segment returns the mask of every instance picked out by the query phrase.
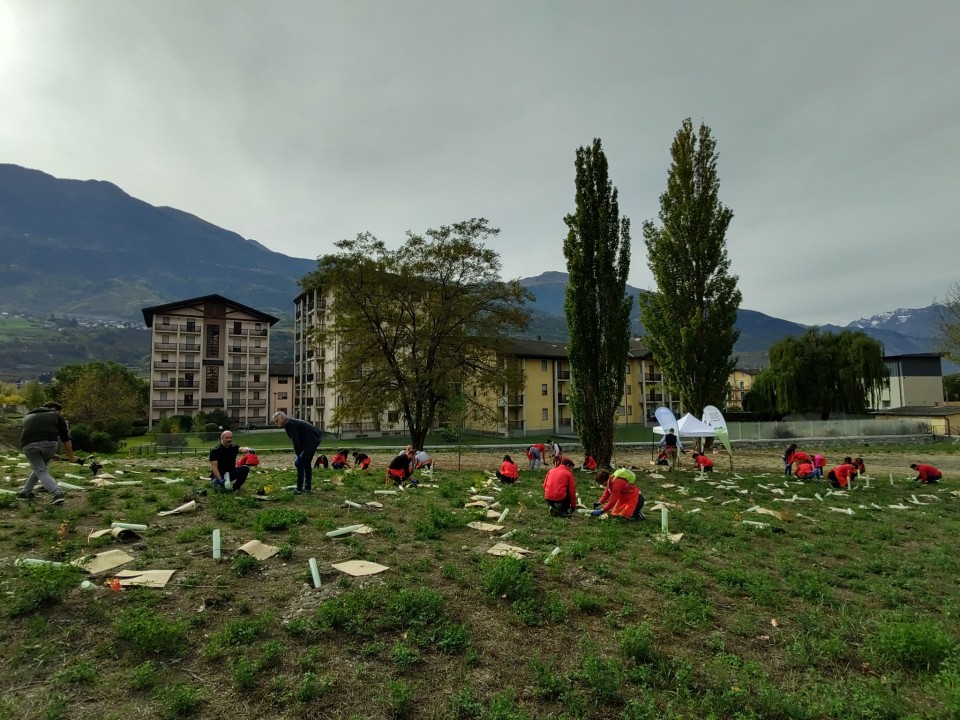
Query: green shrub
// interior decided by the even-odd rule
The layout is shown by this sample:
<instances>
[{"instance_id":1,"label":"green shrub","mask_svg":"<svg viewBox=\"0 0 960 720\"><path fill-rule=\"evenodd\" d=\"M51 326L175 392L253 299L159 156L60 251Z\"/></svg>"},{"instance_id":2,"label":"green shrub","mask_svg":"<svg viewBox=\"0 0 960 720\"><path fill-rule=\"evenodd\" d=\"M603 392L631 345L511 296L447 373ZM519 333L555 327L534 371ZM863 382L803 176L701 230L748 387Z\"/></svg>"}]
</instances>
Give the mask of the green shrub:
<instances>
[{"instance_id":1,"label":"green shrub","mask_svg":"<svg viewBox=\"0 0 960 720\"><path fill-rule=\"evenodd\" d=\"M96 678L97 672L96 666L91 662L87 660L79 660L64 667L54 675L54 681L59 683L78 684L92 684Z\"/></svg>"},{"instance_id":2,"label":"green shrub","mask_svg":"<svg viewBox=\"0 0 960 720\"><path fill-rule=\"evenodd\" d=\"M59 603L80 581L83 571L73 565L31 565L17 568L17 574L8 603L8 615L15 616L26 614L42 607Z\"/></svg>"},{"instance_id":3,"label":"green shrub","mask_svg":"<svg viewBox=\"0 0 960 720\"><path fill-rule=\"evenodd\" d=\"M439 539L444 530L463 528L467 522L466 518L457 515L449 511L430 505L427 510L426 515L415 520L413 526L418 539L426 540L433 539Z\"/></svg>"},{"instance_id":4,"label":"green shrub","mask_svg":"<svg viewBox=\"0 0 960 720\"><path fill-rule=\"evenodd\" d=\"M222 639L225 644L233 646L250 645L254 640L265 632L269 623L270 616L266 613L254 618L230 620L218 637Z\"/></svg>"},{"instance_id":5,"label":"green shrub","mask_svg":"<svg viewBox=\"0 0 960 720\"><path fill-rule=\"evenodd\" d=\"M72 445L75 451L94 452L93 444L91 437L93 429L83 424L76 424L71 426L70 431L70 436L72 441Z\"/></svg>"},{"instance_id":6,"label":"green shrub","mask_svg":"<svg viewBox=\"0 0 960 720\"><path fill-rule=\"evenodd\" d=\"M118 444L108 433L101 431L94 431L90 437L90 442L92 447L92 451L101 454L115 453L118 448Z\"/></svg>"},{"instance_id":7,"label":"green shrub","mask_svg":"<svg viewBox=\"0 0 960 720\"><path fill-rule=\"evenodd\" d=\"M900 612L880 621L874 633L865 639L867 654L885 667L897 668L909 671L937 672L941 664L956 648L956 643L951 636L941 625L927 618L916 618Z\"/></svg>"},{"instance_id":8,"label":"green shrub","mask_svg":"<svg viewBox=\"0 0 960 720\"><path fill-rule=\"evenodd\" d=\"M401 680L390 680L388 683L388 694L387 703L392 716L398 718L403 717L412 709L415 697L413 689L409 684Z\"/></svg>"},{"instance_id":9,"label":"green shrub","mask_svg":"<svg viewBox=\"0 0 960 720\"><path fill-rule=\"evenodd\" d=\"M130 676L130 688L137 690L146 690L154 688L159 682L162 675L162 669L151 661L147 661L132 669Z\"/></svg>"},{"instance_id":10,"label":"green shrub","mask_svg":"<svg viewBox=\"0 0 960 720\"><path fill-rule=\"evenodd\" d=\"M251 573L260 569L261 565L260 561L252 556L245 554L238 554L231 563L231 570L239 577L243 577Z\"/></svg>"},{"instance_id":11,"label":"green shrub","mask_svg":"<svg viewBox=\"0 0 960 720\"><path fill-rule=\"evenodd\" d=\"M186 649L184 642L189 625L185 620L170 621L148 607L134 607L122 611L116 621L115 628L118 638L142 652L149 654L160 654L176 657L182 656Z\"/></svg>"},{"instance_id":12,"label":"green shrub","mask_svg":"<svg viewBox=\"0 0 960 720\"><path fill-rule=\"evenodd\" d=\"M495 561L488 563L484 569L483 574L484 589L487 595L494 598L501 598L514 601L532 598L535 587L535 581L531 566L525 561L510 557L502 557Z\"/></svg>"},{"instance_id":13,"label":"green shrub","mask_svg":"<svg viewBox=\"0 0 960 720\"><path fill-rule=\"evenodd\" d=\"M315 673L310 671L305 673L301 682L298 686L294 693L294 697L301 702L307 703L321 698L333 688L333 680L325 676L319 676Z\"/></svg>"},{"instance_id":14,"label":"green shrub","mask_svg":"<svg viewBox=\"0 0 960 720\"><path fill-rule=\"evenodd\" d=\"M280 508L271 508L260 512L255 523L255 528L260 531L269 531L282 530L286 529L290 526L304 523L307 518L306 513Z\"/></svg>"},{"instance_id":15,"label":"green shrub","mask_svg":"<svg viewBox=\"0 0 960 720\"><path fill-rule=\"evenodd\" d=\"M171 686L165 687L158 691L156 695L163 708L163 716L171 720L191 715L197 710L202 698L201 691L188 685L176 684Z\"/></svg>"},{"instance_id":16,"label":"green shrub","mask_svg":"<svg viewBox=\"0 0 960 720\"><path fill-rule=\"evenodd\" d=\"M620 664L614 660L602 658L589 651L582 659L581 670L583 683L594 691L598 704L612 704L620 701L620 689L624 682L624 675Z\"/></svg>"},{"instance_id":17,"label":"green shrub","mask_svg":"<svg viewBox=\"0 0 960 720\"><path fill-rule=\"evenodd\" d=\"M626 627L621 635L621 647L625 656L640 664L646 664L652 662L657 658L653 645L655 634L652 626L648 623Z\"/></svg>"}]
</instances>

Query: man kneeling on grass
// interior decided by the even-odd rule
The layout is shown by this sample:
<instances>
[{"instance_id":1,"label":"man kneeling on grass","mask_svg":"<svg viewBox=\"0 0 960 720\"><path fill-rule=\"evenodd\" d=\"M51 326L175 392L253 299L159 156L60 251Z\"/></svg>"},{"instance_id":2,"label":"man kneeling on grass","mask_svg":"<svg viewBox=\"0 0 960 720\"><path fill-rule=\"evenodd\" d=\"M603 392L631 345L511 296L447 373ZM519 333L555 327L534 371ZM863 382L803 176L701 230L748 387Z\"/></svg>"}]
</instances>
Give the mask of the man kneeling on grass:
<instances>
[{"instance_id":1,"label":"man kneeling on grass","mask_svg":"<svg viewBox=\"0 0 960 720\"><path fill-rule=\"evenodd\" d=\"M605 488L601 497L595 504L591 515L595 517L607 512L614 516L630 520L643 520L642 508L644 504L644 499L638 487L634 484L636 477L633 472L624 468L620 468L611 475L606 471L599 472L595 478L596 482Z\"/></svg>"},{"instance_id":2,"label":"man kneeling on grass","mask_svg":"<svg viewBox=\"0 0 960 720\"><path fill-rule=\"evenodd\" d=\"M233 432L225 429L220 436L221 443L210 451L209 458L211 469L211 474L210 478L212 487L229 492L239 490L246 480L250 471L250 465L243 465L237 466L237 457L240 452L249 453L251 448L233 445Z\"/></svg>"},{"instance_id":3,"label":"man kneeling on grass","mask_svg":"<svg viewBox=\"0 0 960 720\"><path fill-rule=\"evenodd\" d=\"M569 466L561 463L547 472L543 483L544 497L550 509L551 516L568 516L574 514L576 507L576 487L574 475Z\"/></svg>"}]
</instances>

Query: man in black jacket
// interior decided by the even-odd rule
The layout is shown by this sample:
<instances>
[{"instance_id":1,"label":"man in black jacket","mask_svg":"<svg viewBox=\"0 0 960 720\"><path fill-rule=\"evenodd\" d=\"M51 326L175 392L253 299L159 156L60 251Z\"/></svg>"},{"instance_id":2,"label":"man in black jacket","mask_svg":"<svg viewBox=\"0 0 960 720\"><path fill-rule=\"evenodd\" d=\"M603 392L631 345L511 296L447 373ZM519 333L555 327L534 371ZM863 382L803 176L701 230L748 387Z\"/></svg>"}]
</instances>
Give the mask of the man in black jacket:
<instances>
[{"instance_id":1,"label":"man in black jacket","mask_svg":"<svg viewBox=\"0 0 960 720\"><path fill-rule=\"evenodd\" d=\"M309 423L301 420L289 417L284 412L276 412L273 417L274 422L283 429L291 440L296 457L294 463L297 469L297 494L305 492L312 492L312 460L320 443L322 436L321 431Z\"/></svg>"},{"instance_id":2,"label":"man in black jacket","mask_svg":"<svg viewBox=\"0 0 960 720\"><path fill-rule=\"evenodd\" d=\"M62 441L71 463L77 462L66 422L60 411L63 407L57 402L49 402L42 406L31 411L22 419L21 448L33 470L17 497L28 499L34 498L33 489L39 481L52 495L52 504L60 504L64 502L65 496L61 488L49 472L48 465Z\"/></svg>"}]
</instances>

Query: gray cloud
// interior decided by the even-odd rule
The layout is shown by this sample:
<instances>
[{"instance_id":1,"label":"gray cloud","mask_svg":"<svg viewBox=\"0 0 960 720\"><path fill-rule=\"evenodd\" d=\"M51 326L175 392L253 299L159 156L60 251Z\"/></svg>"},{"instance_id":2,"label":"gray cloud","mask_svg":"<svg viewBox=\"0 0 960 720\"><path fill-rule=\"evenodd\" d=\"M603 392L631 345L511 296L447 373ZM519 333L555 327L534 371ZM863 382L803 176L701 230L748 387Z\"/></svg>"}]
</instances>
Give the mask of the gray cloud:
<instances>
[{"instance_id":1,"label":"gray cloud","mask_svg":"<svg viewBox=\"0 0 960 720\"><path fill-rule=\"evenodd\" d=\"M427 2L89 2L9 0L0 7L0 161L17 163L62 177L106 179L148 202L181 208L288 254L309 257L328 251L336 240L369 230L389 243L400 242L406 232L482 215L503 230L494 243L509 278L562 269L563 216L572 209L574 149L601 136L634 235L632 284L652 288L639 223L656 215L669 164L668 145L684 117L710 124L718 141L721 198L736 213L727 241L746 307L804 323L842 322L900 306L923 306L944 296L957 275L955 200L960 146L960 93L952 71L960 58L953 32L960 23L960 6L953 2L719 3Z\"/></svg>"}]
</instances>

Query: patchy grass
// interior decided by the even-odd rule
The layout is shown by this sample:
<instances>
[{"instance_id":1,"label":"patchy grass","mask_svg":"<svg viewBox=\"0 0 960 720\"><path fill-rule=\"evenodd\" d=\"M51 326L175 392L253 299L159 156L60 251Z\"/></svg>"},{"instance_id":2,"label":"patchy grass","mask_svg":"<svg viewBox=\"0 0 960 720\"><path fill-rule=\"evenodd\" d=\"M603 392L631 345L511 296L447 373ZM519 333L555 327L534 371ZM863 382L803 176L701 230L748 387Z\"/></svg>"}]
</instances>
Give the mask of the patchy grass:
<instances>
[{"instance_id":1,"label":"patchy grass","mask_svg":"<svg viewBox=\"0 0 960 720\"><path fill-rule=\"evenodd\" d=\"M898 471L891 486L883 466L891 451L867 459L878 480L842 495L828 495L824 484L784 484L775 450L738 459L740 479L725 471L701 480L688 470L661 480L638 474L649 507L660 500L671 502L670 531L684 534L678 544L661 541L659 512L648 510L646 522L549 517L542 504L539 473L523 472L519 484L496 493L477 470L437 471L428 486L382 496L383 472L316 472L313 494L297 496L279 489L294 482L293 469L259 467L239 494L209 493L202 459L162 474L197 478L169 485L149 479L164 469L165 458L113 465L142 484L75 491L57 508L40 501L0 502L0 605L3 667L0 718L253 718L266 717L519 719L524 718L935 718L960 716L959 498L951 494L960 461L948 453L931 458L949 478L942 486L916 488ZM22 557L63 561L120 548L135 558L123 568L177 570L167 588L106 589L109 573L93 577L94 589L80 589L84 574L68 565L13 566ZM498 497L510 543L532 551L524 560L485 554L499 537L465 527L483 511L462 508L473 486ZM137 542L87 541L88 533L118 520L149 525ZM363 559L390 567L386 573L354 578L336 572L334 562ZM262 562L234 550L253 538L281 548L277 555ZM326 539L327 530L366 523L373 533ZM198 512L163 518L156 513L195 498ZM587 476L577 477L587 507L600 493ZM799 513L791 522L747 511L755 507ZM381 501L383 510L349 509L343 502ZM221 531L223 559L212 559L211 534ZM314 589L308 559L318 561L322 586ZM264 487L271 489L266 502L252 496Z\"/></svg>"}]
</instances>

